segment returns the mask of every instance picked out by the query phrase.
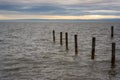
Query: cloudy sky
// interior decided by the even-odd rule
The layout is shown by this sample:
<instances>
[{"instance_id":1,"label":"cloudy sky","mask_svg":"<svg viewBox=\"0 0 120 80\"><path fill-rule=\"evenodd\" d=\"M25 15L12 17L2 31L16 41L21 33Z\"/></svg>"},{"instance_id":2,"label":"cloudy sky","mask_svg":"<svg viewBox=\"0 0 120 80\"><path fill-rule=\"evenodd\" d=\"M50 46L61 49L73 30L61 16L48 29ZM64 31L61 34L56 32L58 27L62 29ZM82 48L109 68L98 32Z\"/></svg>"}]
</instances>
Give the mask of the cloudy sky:
<instances>
[{"instance_id":1,"label":"cloudy sky","mask_svg":"<svg viewBox=\"0 0 120 80\"><path fill-rule=\"evenodd\" d=\"M120 18L120 0L0 0L0 20L17 19L105 19Z\"/></svg>"}]
</instances>

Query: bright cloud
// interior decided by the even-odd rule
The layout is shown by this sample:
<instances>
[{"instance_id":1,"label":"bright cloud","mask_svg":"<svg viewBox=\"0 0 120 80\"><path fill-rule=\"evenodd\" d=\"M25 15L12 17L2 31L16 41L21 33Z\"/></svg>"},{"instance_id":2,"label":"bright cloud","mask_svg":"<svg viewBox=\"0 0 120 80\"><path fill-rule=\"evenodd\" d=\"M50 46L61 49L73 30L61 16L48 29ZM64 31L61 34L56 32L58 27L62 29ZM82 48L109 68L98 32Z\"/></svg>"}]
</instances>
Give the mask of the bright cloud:
<instances>
[{"instance_id":1,"label":"bright cloud","mask_svg":"<svg viewBox=\"0 0 120 80\"><path fill-rule=\"evenodd\" d=\"M67 16L53 15L7 15L3 16L5 15L0 15L0 17L2 20L15 19L88 19L86 20L93 19L106 19L104 18L109 19L116 18L120 18L120 16L108 15L110 16L98 15L90 15L76 16Z\"/></svg>"}]
</instances>

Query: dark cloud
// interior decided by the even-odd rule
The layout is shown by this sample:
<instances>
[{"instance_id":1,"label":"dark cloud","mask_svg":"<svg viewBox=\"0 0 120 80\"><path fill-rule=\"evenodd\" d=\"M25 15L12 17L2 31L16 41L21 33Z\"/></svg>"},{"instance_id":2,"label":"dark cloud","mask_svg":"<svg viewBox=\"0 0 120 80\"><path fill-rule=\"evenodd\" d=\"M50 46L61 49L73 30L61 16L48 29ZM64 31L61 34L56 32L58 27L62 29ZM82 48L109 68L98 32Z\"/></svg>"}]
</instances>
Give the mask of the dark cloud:
<instances>
[{"instance_id":1,"label":"dark cloud","mask_svg":"<svg viewBox=\"0 0 120 80\"><path fill-rule=\"evenodd\" d=\"M6 0L1 0L0 3L0 13L1 15L4 10L4 14L6 10L6 14L10 14L7 12L12 12L14 15L14 11L18 13L16 14L38 14L55 15L120 15L120 0L112 1L114 0L102 0L94 1L96 0L90 1L85 0L86 2L83 1L81 2L78 0L76 2L78 1L80 3L74 3L72 4L72 1L75 2L72 0L70 0L71 2L65 3L61 1L62 2L47 2L47 1L51 1L50 0L46 0L46 1L46 4L45 1L41 1L35 0L37 2L31 1L31 3L29 2L24 2L27 0L16 0L11 2ZM100 11L96 12L94 12L94 11L97 10L105 10L101 12ZM108 12L106 11L109 10ZM116 12L113 12L114 11Z\"/></svg>"}]
</instances>

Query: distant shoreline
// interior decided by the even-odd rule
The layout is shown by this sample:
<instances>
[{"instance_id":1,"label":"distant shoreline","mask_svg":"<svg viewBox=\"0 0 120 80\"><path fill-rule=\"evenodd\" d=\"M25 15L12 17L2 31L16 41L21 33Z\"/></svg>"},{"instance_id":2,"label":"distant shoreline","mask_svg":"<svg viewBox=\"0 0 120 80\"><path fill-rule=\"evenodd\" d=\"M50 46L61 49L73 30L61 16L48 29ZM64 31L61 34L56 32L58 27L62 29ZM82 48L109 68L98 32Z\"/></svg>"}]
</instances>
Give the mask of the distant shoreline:
<instances>
[{"instance_id":1,"label":"distant shoreline","mask_svg":"<svg viewBox=\"0 0 120 80\"><path fill-rule=\"evenodd\" d=\"M17 19L15 20L0 20L0 22L120 22L120 19L104 19L90 20L84 20L74 19L68 20L70 19Z\"/></svg>"}]
</instances>

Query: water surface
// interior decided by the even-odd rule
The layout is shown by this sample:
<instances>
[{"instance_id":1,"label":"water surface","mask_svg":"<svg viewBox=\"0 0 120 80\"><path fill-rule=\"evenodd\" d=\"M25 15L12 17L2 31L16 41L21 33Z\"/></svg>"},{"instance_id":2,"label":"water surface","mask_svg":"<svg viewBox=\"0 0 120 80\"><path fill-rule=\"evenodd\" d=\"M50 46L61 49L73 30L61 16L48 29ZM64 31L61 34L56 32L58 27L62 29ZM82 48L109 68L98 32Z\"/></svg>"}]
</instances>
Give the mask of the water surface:
<instances>
[{"instance_id":1,"label":"water surface","mask_svg":"<svg viewBox=\"0 0 120 80\"><path fill-rule=\"evenodd\" d=\"M120 22L36 22L31 23L27 22L25 23L15 22L1 22L0 25L0 80L120 80ZM115 25L115 33L114 40L116 43L116 68L112 69L111 69L110 65L111 59L111 41L112 43L110 31L111 33L111 25ZM64 32L62 33L68 32L69 38L69 51L65 51L65 44L62 45L64 46L60 46L60 43L59 38L60 32ZM96 37L96 53L95 60L91 60L91 51L92 37ZM75 59L74 54L74 35L77 34L78 36L78 55ZM53 28L56 32L56 43L54 44L52 40L52 32ZM65 36L63 33L63 43L65 43Z\"/></svg>"}]
</instances>

